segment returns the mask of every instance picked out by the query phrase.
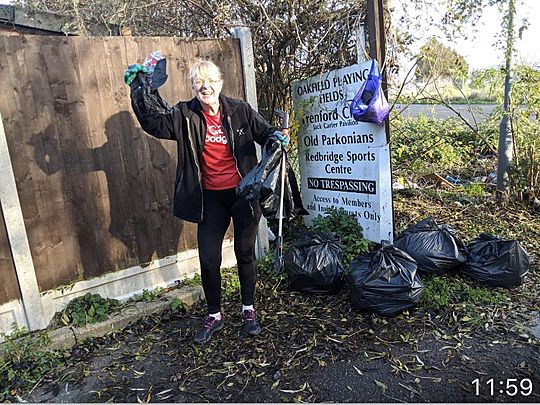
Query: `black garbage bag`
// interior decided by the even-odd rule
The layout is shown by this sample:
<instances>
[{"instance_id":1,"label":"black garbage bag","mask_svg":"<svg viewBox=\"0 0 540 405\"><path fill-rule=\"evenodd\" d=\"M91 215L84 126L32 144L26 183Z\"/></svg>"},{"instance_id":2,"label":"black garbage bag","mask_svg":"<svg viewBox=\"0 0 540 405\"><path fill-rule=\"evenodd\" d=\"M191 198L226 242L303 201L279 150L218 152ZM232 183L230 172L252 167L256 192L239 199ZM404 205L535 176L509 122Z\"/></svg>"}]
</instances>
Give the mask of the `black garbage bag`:
<instances>
[{"instance_id":1,"label":"black garbage bag","mask_svg":"<svg viewBox=\"0 0 540 405\"><path fill-rule=\"evenodd\" d=\"M172 109L166 101L162 99L157 89L152 89L149 82L149 75L139 72L130 85L131 89L131 93L130 95L133 109L140 115L146 115L155 116L168 114Z\"/></svg>"},{"instance_id":2,"label":"black garbage bag","mask_svg":"<svg viewBox=\"0 0 540 405\"><path fill-rule=\"evenodd\" d=\"M379 249L358 257L351 262L347 278L353 307L374 312L385 315L394 315L415 305L419 302L424 287L417 272L417 266L414 259L405 252L384 241Z\"/></svg>"},{"instance_id":3,"label":"black garbage bag","mask_svg":"<svg viewBox=\"0 0 540 405\"><path fill-rule=\"evenodd\" d=\"M267 142L264 147L261 161L241 180L236 189L238 195L250 201L259 200L263 215L268 219L279 219L280 196L281 182L280 183L281 175L280 165L282 154L285 154L286 170L283 215L284 220L290 220L299 215L307 215L308 213L303 206L300 193L294 172L291 167L287 158L287 152L281 147L280 142L276 140Z\"/></svg>"},{"instance_id":4,"label":"black garbage bag","mask_svg":"<svg viewBox=\"0 0 540 405\"><path fill-rule=\"evenodd\" d=\"M492 287L502 287L509 288L516 287L522 284L529 267L529 257L526 251L517 240L513 240L500 238L484 233L482 233L467 245L467 262L457 269L459 272L473 279Z\"/></svg>"},{"instance_id":5,"label":"black garbage bag","mask_svg":"<svg viewBox=\"0 0 540 405\"><path fill-rule=\"evenodd\" d=\"M339 236L333 232L324 232L314 231L303 234L301 238L294 242L292 244L284 256L284 267L288 275L292 288L298 291L319 294L331 294L336 293L342 288L344 271L342 262L343 258L341 240Z\"/></svg>"},{"instance_id":6,"label":"black garbage bag","mask_svg":"<svg viewBox=\"0 0 540 405\"><path fill-rule=\"evenodd\" d=\"M428 217L406 230L394 240L394 245L409 254L417 262L418 270L422 275L441 275L448 271L457 267L466 261L466 253L463 241L458 236L454 230L448 225L437 225L432 217Z\"/></svg>"}]
</instances>

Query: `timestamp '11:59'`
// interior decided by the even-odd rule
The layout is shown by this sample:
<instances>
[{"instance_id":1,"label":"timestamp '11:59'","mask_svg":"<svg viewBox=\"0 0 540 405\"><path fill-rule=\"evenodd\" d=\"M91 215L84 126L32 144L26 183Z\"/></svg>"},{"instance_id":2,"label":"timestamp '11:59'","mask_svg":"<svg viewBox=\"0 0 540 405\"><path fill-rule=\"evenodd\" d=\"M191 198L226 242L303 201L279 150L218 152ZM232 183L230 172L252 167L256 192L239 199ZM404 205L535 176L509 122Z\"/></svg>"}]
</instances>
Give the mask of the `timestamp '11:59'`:
<instances>
[{"instance_id":1,"label":"timestamp '11:59'","mask_svg":"<svg viewBox=\"0 0 540 405\"><path fill-rule=\"evenodd\" d=\"M484 388L488 390L487 394L494 396L496 393L503 394L510 396L514 396L519 394L523 396L529 396L533 391L533 385L531 379L527 378L522 379L514 378L509 378L498 380L492 378L484 382L477 378L471 382L475 387L475 395L479 396L483 392Z\"/></svg>"}]
</instances>

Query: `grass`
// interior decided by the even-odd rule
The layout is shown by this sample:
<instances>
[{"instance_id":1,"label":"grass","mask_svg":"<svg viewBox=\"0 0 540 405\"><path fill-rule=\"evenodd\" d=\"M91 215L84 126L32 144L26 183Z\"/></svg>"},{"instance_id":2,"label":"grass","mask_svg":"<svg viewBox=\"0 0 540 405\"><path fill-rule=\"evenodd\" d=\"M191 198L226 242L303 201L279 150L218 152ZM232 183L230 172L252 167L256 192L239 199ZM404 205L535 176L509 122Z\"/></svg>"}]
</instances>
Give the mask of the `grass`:
<instances>
[{"instance_id":1,"label":"grass","mask_svg":"<svg viewBox=\"0 0 540 405\"><path fill-rule=\"evenodd\" d=\"M469 306L501 303L505 301L507 297L505 293L498 290L489 289L478 285L476 283L454 274L428 278L423 279L424 285L424 291L419 306L425 309L450 310L455 306L465 307Z\"/></svg>"}]
</instances>

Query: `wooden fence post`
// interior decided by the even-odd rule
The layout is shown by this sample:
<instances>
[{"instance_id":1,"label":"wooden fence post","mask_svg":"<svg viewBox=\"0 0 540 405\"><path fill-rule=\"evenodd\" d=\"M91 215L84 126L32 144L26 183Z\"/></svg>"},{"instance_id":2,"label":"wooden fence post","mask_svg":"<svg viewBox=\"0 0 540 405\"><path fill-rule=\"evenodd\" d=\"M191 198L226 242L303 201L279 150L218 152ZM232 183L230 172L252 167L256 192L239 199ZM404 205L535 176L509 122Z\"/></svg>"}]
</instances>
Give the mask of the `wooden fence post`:
<instances>
[{"instance_id":1,"label":"wooden fence post","mask_svg":"<svg viewBox=\"0 0 540 405\"><path fill-rule=\"evenodd\" d=\"M240 47L242 59L242 65L244 80L244 89L246 101L256 110L258 110L258 106L256 88L255 71L252 38L249 28L244 27L235 28L234 36L240 40ZM268 253L269 247L267 222L264 217L261 217L257 234L256 249L256 255L258 259ZM260 145L256 144L257 155L260 160L261 154L261 150Z\"/></svg>"},{"instance_id":2,"label":"wooden fence post","mask_svg":"<svg viewBox=\"0 0 540 405\"><path fill-rule=\"evenodd\" d=\"M367 0L367 19L369 48L369 53L371 58L377 60L381 73L383 79L382 86L387 98L388 96L387 92L386 73L386 44L384 18L384 0Z\"/></svg>"},{"instance_id":3,"label":"wooden fence post","mask_svg":"<svg viewBox=\"0 0 540 405\"><path fill-rule=\"evenodd\" d=\"M48 325L44 315L44 309L35 271L17 190L15 178L12 166L5 132L2 119L0 115L0 201L4 217L7 234L12 254L27 323L29 330L43 329Z\"/></svg>"},{"instance_id":4,"label":"wooden fence post","mask_svg":"<svg viewBox=\"0 0 540 405\"><path fill-rule=\"evenodd\" d=\"M388 96L387 77L386 54L385 16L384 4L386 3L387 7L391 9L391 0L367 0L367 23L369 47L369 57L376 60L380 69L381 81L381 86L387 100L389 100ZM385 122L385 127L386 139L389 149L390 147L390 134L389 117ZM390 197L391 205L389 208L392 213L392 224L395 224L394 218L393 199L394 198ZM388 175L392 178L391 158L389 161L389 171ZM389 194L392 195L392 190L391 186L393 182L391 178ZM395 230L392 233L393 236Z\"/></svg>"}]
</instances>

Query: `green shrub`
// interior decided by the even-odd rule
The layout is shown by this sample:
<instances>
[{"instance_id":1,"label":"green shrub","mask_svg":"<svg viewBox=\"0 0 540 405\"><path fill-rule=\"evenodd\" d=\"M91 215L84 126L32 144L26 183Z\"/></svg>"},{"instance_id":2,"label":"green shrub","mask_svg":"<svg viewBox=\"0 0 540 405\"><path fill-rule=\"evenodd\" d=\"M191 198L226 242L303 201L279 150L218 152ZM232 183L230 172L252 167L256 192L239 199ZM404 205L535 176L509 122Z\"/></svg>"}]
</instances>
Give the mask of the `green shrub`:
<instances>
[{"instance_id":1,"label":"green shrub","mask_svg":"<svg viewBox=\"0 0 540 405\"><path fill-rule=\"evenodd\" d=\"M60 321L65 325L70 325L85 326L85 325L103 321L107 319L110 312L120 304L118 300L105 298L102 297L98 294L87 293L86 295L76 298L69 303L65 309L61 312Z\"/></svg>"},{"instance_id":2,"label":"green shrub","mask_svg":"<svg viewBox=\"0 0 540 405\"><path fill-rule=\"evenodd\" d=\"M276 251L272 248L266 255L258 259L257 264L257 269L259 274L268 275L272 275L275 271L275 259Z\"/></svg>"},{"instance_id":3,"label":"green shrub","mask_svg":"<svg viewBox=\"0 0 540 405\"><path fill-rule=\"evenodd\" d=\"M313 221L313 228L320 231L327 232L335 232L340 236L343 250L343 264L346 269L351 261L358 256L369 252L371 246L370 242L363 237L362 228L358 222L355 215L345 210L344 208L329 207L325 209L325 215L318 215Z\"/></svg>"},{"instance_id":4,"label":"green shrub","mask_svg":"<svg viewBox=\"0 0 540 405\"><path fill-rule=\"evenodd\" d=\"M396 117L393 121L392 136L392 162L393 168L408 176L419 177L432 173L458 172L464 169L470 161L470 154L476 146L474 134L459 121L453 120L441 120L428 118L422 114L415 118Z\"/></svg>"}]
</instances>

